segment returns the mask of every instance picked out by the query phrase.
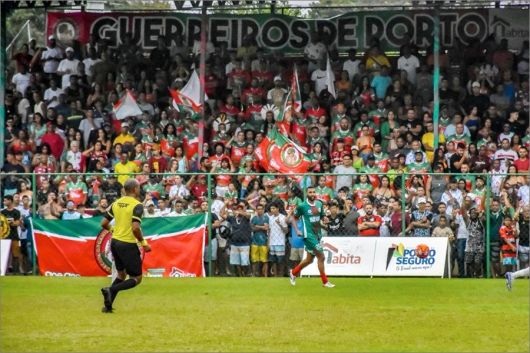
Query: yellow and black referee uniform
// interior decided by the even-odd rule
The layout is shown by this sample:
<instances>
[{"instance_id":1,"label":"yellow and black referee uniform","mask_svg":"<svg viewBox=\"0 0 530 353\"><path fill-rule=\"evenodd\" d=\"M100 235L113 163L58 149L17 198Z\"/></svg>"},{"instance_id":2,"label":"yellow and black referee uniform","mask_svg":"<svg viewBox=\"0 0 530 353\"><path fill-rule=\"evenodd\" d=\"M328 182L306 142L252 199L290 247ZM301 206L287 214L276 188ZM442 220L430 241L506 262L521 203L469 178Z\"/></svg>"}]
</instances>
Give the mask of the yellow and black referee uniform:
<instances>
[{"instance_id":1,"label":"yellow and black referee uniform","mask_svg":"<svg viewBox=\"0 0 530 353\"><path fill-rule=\"evenodd\" d=\"M140 252L137 243L138 242L133 233L132 222L141 222L143 211L143 204L133 197L128 196L124 196L115 201L110 207L104 217L110 221L114 218L115 222L111 243L111 251L117 271L125 271L129 276L134 277L142 275L142 262Z\"/></svg>"}]
</instances>

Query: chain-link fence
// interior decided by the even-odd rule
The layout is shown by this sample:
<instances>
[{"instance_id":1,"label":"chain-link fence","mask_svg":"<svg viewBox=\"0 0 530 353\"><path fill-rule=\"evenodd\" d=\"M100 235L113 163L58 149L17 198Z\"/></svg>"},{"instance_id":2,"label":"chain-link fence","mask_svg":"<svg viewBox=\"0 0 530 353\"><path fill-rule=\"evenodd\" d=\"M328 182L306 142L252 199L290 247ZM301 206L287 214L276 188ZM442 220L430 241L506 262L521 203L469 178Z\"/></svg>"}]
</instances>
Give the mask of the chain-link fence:
<instances>
[{"instance_id":1,"label":"chain-link fence","mask_svg":"<svg viewBox=\"0 0 530 353\"><path fill-rule=\"evenodd\" d=\"M287 175L275 174L246 174L243 168L241 173L209 174L163 174L143 173L127 175L105 174L5 174L1 176L3 196L12 195L14 206L20 208L23 218L34 217L45 219L71 219L99 216L122 194L122 183L129 177L137 178L141 186L141 200L144 206L144 217L175 217L204 212L208 214L208 244L205 250L205 260L209 275L260 276L282 276L303 257L303 242L298 238L303 226L296 209L306 200L319 210L322 237L346 237L369 236L392 237L449 237L453 275L464 277L497 277L507 270L528 265L529 177L522 174L493 173L487 174L414 174L392 169L388 173L320 174ZM19 231L18 235L24 242L27 267L36 266L30 236ZM513 238L500 228L513 230Z\"/></svg>"}]
</instances>

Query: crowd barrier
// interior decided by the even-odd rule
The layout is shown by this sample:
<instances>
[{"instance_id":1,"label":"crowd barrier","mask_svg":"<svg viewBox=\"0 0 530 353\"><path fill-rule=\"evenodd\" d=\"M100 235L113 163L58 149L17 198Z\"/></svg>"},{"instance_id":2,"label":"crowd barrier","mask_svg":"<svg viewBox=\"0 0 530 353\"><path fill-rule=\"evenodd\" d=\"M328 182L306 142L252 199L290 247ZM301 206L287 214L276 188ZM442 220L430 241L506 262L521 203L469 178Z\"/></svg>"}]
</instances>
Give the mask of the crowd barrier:
<instances>
[{"instance_id":1,"label":"crowd barrier","mask_svg":"<svg viewBox=\"0 0 530 353\"><path fill-rule=\"evenodd\" d=\"M322 244L326 258L325 262L326 274L333 276L435 276L443 277L446 269L445 264L447 264L447 274L451 272L448 256L448 242L447 238L371 237L323 237ZM302 271L302 275L315 276L320 275L315 261Z\"/></svg>"}]
</instances>

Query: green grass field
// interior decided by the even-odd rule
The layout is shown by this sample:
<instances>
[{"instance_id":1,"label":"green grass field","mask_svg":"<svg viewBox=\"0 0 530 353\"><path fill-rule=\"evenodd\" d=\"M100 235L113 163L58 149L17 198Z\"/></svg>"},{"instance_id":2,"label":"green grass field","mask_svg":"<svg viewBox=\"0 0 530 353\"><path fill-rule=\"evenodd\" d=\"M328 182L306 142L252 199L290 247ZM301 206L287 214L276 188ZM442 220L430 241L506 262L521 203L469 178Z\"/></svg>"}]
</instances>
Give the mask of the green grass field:
<instances>
[{"instance_id":1,"label":"green grass field","mask_svg":"<svg viewBox=\"0 0 530 353\"><path fill-rule=\"evenodd\" d=\"M296 288L289 285L288 279L231 278L183 279L147 279L137 288L120 294L114 305L116 309L114 314L101 314L102 299L99 289L110 282L105 278L4 277L0 280L0 351L236 351L529 351L529 288L527 280L517 280L513 292L506 292L503 280L480 280L397 278L333 278L338 287L332 289L322 288L319 279L299 279Z\"/></svg>"}]
</instances>

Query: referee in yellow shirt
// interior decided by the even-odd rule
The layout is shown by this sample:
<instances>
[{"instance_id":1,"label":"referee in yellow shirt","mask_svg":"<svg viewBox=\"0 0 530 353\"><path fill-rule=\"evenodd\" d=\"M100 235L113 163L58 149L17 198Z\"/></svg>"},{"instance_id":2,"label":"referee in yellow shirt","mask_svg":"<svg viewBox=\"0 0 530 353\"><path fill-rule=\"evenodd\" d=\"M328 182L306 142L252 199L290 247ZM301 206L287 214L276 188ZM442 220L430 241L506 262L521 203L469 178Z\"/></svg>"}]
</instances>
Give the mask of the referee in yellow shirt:
<instances>
[{"instance_id":1,"label":"referee in yellow shirt","mask_svg":"<svg viewBox=\"0 0 530 353\"><path fill-rule=\"evenodd\" d=\"M110 221L114 218L115 222L114 229L112 230L111 251L118 274L110 287L100 289L104 299L104 308L101 310L106 313L112 313L112 305L116 296L120 291L130 289L140 284L142 279L142 261L137 243L139 242L146 253L152 250L143 236L141 226L141 220L143 213L143 205L138 199L140 192L139 182L134 179L127 179L124 183L124 187L125 195L114 202L109 208L104 218L101 223L102 228L111 231ZM127 275L130 277L126 280Z\"/></svg>"}]
</instances>

